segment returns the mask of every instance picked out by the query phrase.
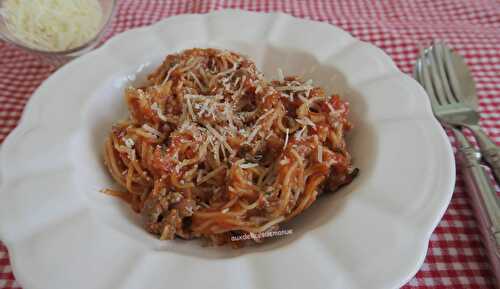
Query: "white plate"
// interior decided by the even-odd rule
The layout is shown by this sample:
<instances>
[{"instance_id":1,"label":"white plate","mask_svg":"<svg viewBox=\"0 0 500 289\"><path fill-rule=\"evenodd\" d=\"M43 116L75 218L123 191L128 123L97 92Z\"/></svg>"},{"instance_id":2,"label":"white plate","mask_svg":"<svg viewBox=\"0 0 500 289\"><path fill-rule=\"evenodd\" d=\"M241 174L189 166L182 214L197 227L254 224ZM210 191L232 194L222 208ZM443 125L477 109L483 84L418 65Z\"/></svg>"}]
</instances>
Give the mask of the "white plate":
<instances>
[{"instance_id":1,"label":"white plate","mask_svg":"<svg viewBox=\"0 0 500 289\"><path fill-rule=\"evenodd\" d=\"M398 70L389 57L374 46L354 39L347 33L331 25L296 19L283 14L262 14L237 11L222 11L203 15L187 15L172 17L149 27L131 30L115 37L102 47L64 66L41 85L29 102L20 125L5 141L1 156L0 237L9 249L15 276L25 289L108 288L122 289L171 287L176 288L382 288L396 288L408 281L423 262L430 236L450 201L454 180L454 160L448 139L432 114L426 94L416 82ZM98 190L114 185L103 165L102 156L103 141L113 122L126 115L122 94L124 86L138 82L168 54L192 47L215 47L231 49L249 55L269 78L276 77L276 68L282 68L286 74L301 74L350 101L355 129L350 135L350 145L355 165L361 169L360 176L349 186L334 194L321 197L313 206L285 227L294 230L292 235L271 240L264 245L235 250L226 247L206 248L193 241L160 241L143 231L139 218L120 200L102 194Z\"/></svg>"}]
</instances>

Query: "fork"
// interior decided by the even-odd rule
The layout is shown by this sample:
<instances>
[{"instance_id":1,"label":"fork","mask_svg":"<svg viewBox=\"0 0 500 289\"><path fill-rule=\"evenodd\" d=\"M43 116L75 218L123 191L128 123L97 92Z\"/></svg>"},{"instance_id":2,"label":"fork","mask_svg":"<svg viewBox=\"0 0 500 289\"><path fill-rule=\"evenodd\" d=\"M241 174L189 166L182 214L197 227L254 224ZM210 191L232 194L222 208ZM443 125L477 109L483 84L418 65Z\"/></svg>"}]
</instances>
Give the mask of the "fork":
<instances>
[{"instance_id":1,"label":"fork","mask_svg":"<svg viewBox=\"0 0 500 289\"><path fill-rule=\"evenodd\" d=\"M452 93L445 74L445 62L443 58L443 45L435 45L423 51L421 57L416 61L414 73L415 78L425 89L429 97L434 114L444 127L450 129L454 134L459 145L457 153L457 161L461 165L465 180L470 192L480 225L480 229L485 238L485 244L489 254L496 278L500 281L500 198L497 197L496 192L483 166L479 163L480 155L470 144L457 127L463 126L464 120L474 121L478 118L477 113L458 100Z\"/></svg>"},{"instance_id":2,"label":"fork","mask_svg":"<svg viewBox=\"0 0 500 289\"><path fill-rule=\"evenodd\" d=\"M490 166L497 182L500 184L500 148L495 145L482 130L479 125L479 114L476 110L466 103L465 99L467 91L473 95L468 96L477 99L472 78L468 79L459 79L457 76L457 69L467 69L466 64L458 65L453 61L454 53L442 43L435 43L426 53L430 62L435 65L429 65L430 75L435 97L430 100L434 101L433 107L439 107L440 113L439 118L449 124L456 126L465 127L472 131L479 145L483 158ZM465 89L472 85L472 89Z\"/></svg>"},{"instance_id":3,"label":"fork","mask_svg":"<svg viewBox=\"0 0 500 289\"><path fill-rule=\"evenodd\" d=\"M460 145L458 151L458 160L463 167L463 172L465 177L466 183L474 197L480 196L481 203L479 207L484 208L488 215L488 231L486 237L491 241L496 242L494 253L498 258L500 255L500 198L497 197L496 192L483 167L479 164L476 153L461 132L453 127L459 127L467 117L473 120L477 117L477 113L459 101L451 94L449 86L445 79L444 65L442 55L442 46L432 46L423 51L421 56L417 61L415 65L414 75L418 82L420 82L428 94L434 114L444 127L451 129Z\"/></svg>"}]
</instances>

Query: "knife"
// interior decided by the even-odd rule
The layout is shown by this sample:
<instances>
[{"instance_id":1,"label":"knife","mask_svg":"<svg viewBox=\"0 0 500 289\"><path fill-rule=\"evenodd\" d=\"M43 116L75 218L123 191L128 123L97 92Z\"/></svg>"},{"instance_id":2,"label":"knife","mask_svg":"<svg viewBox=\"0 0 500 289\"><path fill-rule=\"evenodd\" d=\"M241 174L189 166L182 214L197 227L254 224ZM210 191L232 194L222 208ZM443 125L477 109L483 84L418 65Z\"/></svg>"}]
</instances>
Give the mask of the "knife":
<instances>
[{"instance_id":1,"label":"knife","mask_svg":"<svg viewBox=\"0 0 500 289\"><path fill-rule=\"evenodd\" d=\"M498 283L500 283L500 205L497 198L496 191L484 167L479 163L480 155L460 131L450 126L446 127L452 130L458 143L457 160L465 181L470 193L471 203L477 217L480 230L484 239L484 244L491 262L493 273Z\"/></svg>"}]
</instances>

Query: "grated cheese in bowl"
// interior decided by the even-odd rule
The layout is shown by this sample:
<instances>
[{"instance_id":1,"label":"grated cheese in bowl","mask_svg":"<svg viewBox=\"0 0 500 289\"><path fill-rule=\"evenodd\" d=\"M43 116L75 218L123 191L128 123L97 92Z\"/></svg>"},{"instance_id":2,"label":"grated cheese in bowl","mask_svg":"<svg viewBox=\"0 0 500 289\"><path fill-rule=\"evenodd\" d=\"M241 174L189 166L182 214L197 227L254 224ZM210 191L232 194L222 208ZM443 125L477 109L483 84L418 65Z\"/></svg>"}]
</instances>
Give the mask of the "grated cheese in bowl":
<instances>
[{"instance_id":1,"label":"grated cheese in bowl","mask_svg":"<svg viewBox=\"0 0 500 289\"><path fill-rule=\"evenodd\" d=\"M5 0L1 9L1 13L5 20L6 26L15 37L29 45L42 50L53 51L61 51L81 46L94 37L99 31L102 19L102 12L100 4L97 0Z\"/></svg>"},{"instance_id":2,"label":"grated cheese in bowl","mask_svg":"<svg viewBox=\"0 0 500 289\"><path fill-rule=\"evenodd\" d=\"M113 14L116 4L116 0L5 0L0 2L0 14L1 20L0 31L3 39L17 46L24 48L37 55L41 56L53 64L61 64L88 51L97 45Z\"/></svg>"}]
</instances>

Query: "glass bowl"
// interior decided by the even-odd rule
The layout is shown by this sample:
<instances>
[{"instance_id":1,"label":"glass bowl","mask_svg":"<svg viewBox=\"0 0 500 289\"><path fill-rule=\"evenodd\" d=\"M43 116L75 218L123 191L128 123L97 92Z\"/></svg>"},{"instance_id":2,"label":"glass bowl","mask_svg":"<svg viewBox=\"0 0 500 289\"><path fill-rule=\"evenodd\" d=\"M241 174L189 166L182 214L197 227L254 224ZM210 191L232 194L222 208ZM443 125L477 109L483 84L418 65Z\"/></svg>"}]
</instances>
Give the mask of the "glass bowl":
<instances>
[{"instance_id":1,"label":"glass bowl","mask_svg":"<svg viewBox=\"0 0 500 289\"><path fill-rule=\"evenodd\" d=\"M35 48L31 45L24 42L15 37L7 27L5 22L5 18L0 14L0 39L11 45L21 48L38 57L44 62L53 66L57 67L79 56L80 56L93 49L98 45L108 28L115 13L117 0L98 0L101 6L103 17L97 34L82 45L70 49L59 51L49 51ZM0 7L2 7L5 0L0 0Z\"/></svg>"}]
</instances>

